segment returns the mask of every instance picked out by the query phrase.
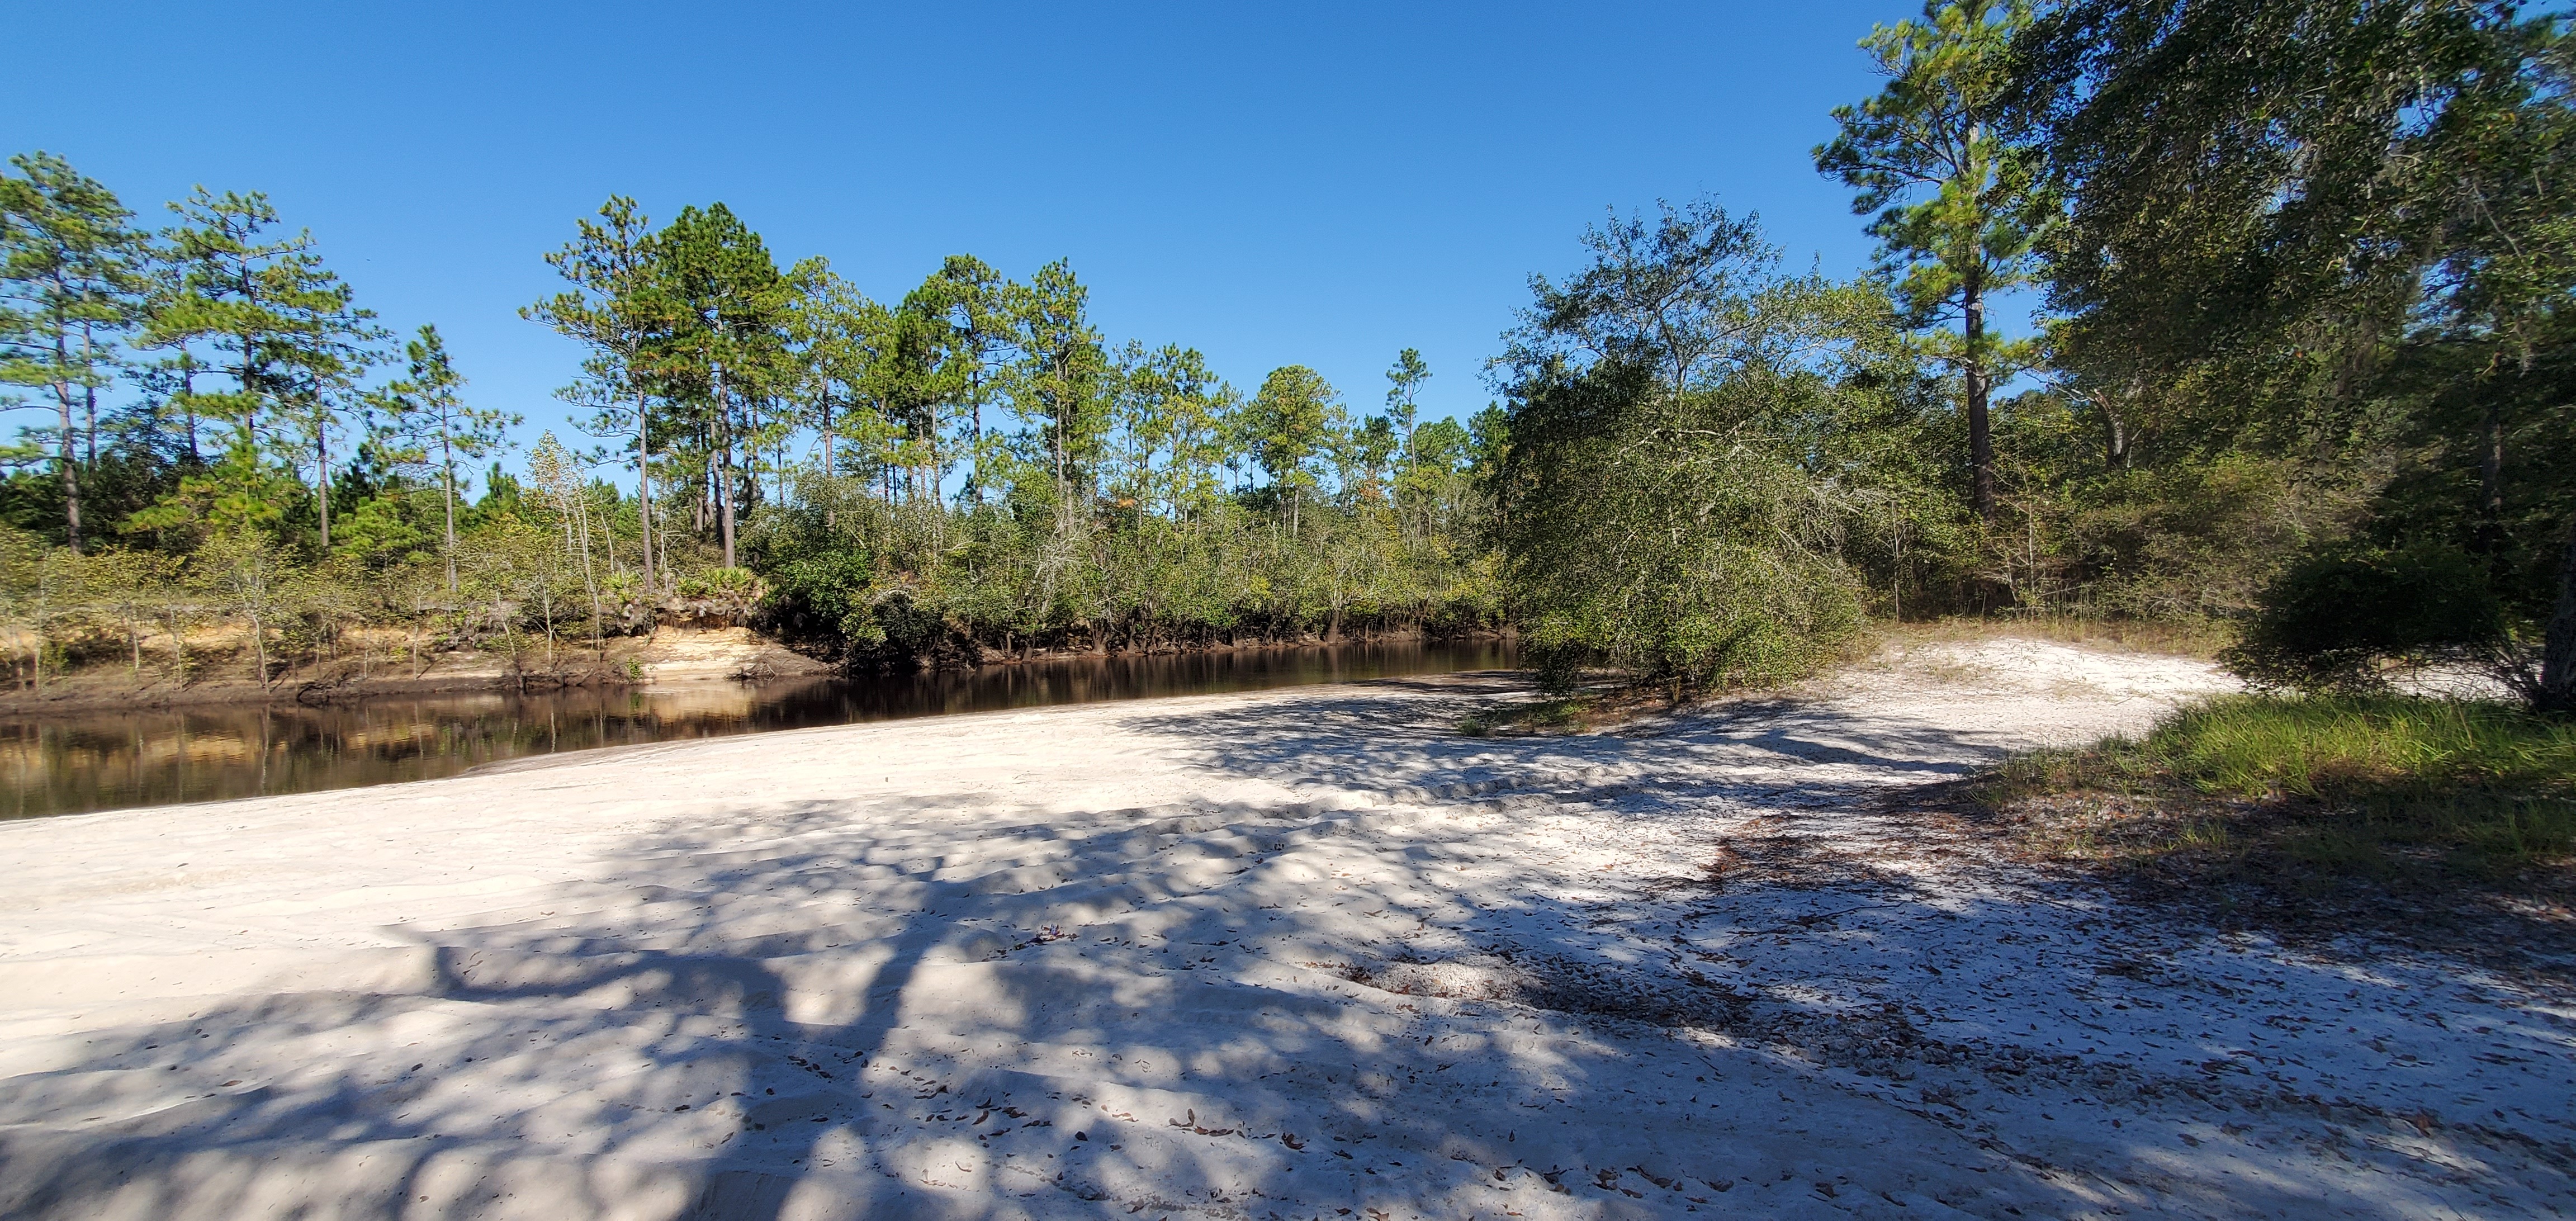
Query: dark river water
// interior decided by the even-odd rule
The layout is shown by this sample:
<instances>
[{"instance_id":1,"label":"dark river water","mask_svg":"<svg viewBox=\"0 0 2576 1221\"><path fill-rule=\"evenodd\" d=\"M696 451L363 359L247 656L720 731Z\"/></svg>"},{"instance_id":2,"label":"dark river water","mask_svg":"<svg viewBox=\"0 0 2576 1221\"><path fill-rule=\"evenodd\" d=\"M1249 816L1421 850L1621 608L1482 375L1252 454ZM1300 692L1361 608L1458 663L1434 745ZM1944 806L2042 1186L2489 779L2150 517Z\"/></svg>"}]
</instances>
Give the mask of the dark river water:
<instances>
[{"instance_id":1,"label":"dark river water","mask_svg":"<svg viewBox=\"0 0 2576 1221\"><path fill-rule=\"evenodd\" d=\"M909 717L1231 691L1507 667L1518 663L1509 642L1424 644L1405 642L1244 652L1064 659L875 679L696 685L667 689L585 689L528 695L482 694L380 699L323 707L287 705L86 713L43 718L0 718L0 819L351 787L446 776L489 762L551 752Z\"/></svg>"}]
</instances>

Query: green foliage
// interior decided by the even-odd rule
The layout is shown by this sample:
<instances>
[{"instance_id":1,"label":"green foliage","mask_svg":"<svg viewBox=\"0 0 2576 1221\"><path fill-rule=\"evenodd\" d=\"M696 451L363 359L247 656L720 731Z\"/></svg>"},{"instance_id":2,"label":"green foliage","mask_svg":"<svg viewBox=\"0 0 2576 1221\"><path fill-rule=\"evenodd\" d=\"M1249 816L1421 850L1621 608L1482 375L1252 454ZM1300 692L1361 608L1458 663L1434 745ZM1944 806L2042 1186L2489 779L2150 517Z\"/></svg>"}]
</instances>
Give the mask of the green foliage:
<instances>
[{"instance_id":1,"label":"green foliage","mask_svg":"<svg viewBox=\"0 0 2576 1221\"><path fill-rule=\"evenodd\" d=\"M2015 758L1979 784L1982 800L2012 810L2097 792L2120 795L2129 819L2074 828L2063 816L2040 828L2058 849L2136 864L2155 862L2218 876L2294 881L2315 875L2420 879L2507 877L2529 866L2564 863L2576 848L2576 725L2500 705L2379 695L2225 697L2176 712L2141 740L2114 739L2085 750L2042 752Z\"/></svg>"},{"instance_id":2,"label":"green foliage","mask_svg":"<svg viewBox=\"0 0 2576 1221\"><path fill-rule=\"evenodd\" d=\"M790 641L818 641L841 648L867 637L877 582L872 556L862 540L837 535L819 510L808 508L778 512L763 519L747 541L747 556L758 571L766 574L767 593L762 607L771 628Z\"/></svg>"},{"instance_id":3,"label":"green foliage","mask_svg":"<svg viewBox=\"0 0 2576 1221\"><path fill-rule=\"evenodd\" d=\"M1855 188L1854 212L1875 215L1869 227L1893 273L1898 296L1915 319L1929 318L1957 300L1964 309L1980 308L1979 296L2024 284L2035 269L2034 248L2056 214L2036 149L2010 142L2004 129L2012 38L2031 22L2026 0L1927 0L1921 20L1879 26L1861 43L1888 84L1878 96L1833 110L1839 134L1813 153L1818 168ZM1954 358L1979 367L1992 360L1990 335L1967 335Z\"/></svg>"},{"instance_id":4,"label":"green foliage","mask_svg":"<svg viewBox=\"0 0 2576 1221\"><path fill-rule=\"evenodd\" d=\"M2260 685L2309 691L2372 690L2386 686L2386 667L2415 669L2445 661L2490 662L2506 654L2515 633L2480 564L2455 549L2424 545L2394 551L2340 544L2291 565L2263 594L2261 607L2226 658L2231 669Z\"/></svg>"},{"instance_id":5,"label":"green foliage","mask_svg":"<svg viewBox=\"0 0 2576 1221\"><path fill-rule=\"evenodd\" d=\"M2507 622L2548 623L2543 633L2515 632L2493 663L2509 674L2537 668L2525 689L2538 706L2576 708L2576 597L2576 487L2560 470L2571 382L2569 295L2576 285L2576 127L2569 34L2563 15L2492 2L2432 6L2328 0L2076 0L2050 10L2015 43L2014 125L2045 152L2067 212L2050 247L2051 302L2067 315L2050 337L2058 386L2099 423L2110 467L2181 471L2233 462L2267 463L2312 510L2270 558L2276 568L2313 541L2387 552L2442 545L2471 555ZM2377 562L2303 569L2259 620L2249 663L2286 681L2350 682L2359 656L2384 646L2401 656L2426 642L2371 642L2304 602L2342 580L2350 596L2396 599L2354 616L2412 622L2421 590Z\"/></svg>"},{"instance_id":6,"label":"green foliage","mask_svg":"<svg viewBox=\"0 0 2576 1221\"><path fill-rule=\"evenodd\" d=\"M1335 430L1347 425L1347 416L1333 387L1310 368L1292 364L1269 372L1239 423L1243 445L1269 481L1271 492L1287 498L1293 532L1302 502L1321 485L1322 473L1318 465Z\"/></svg>"},{"instance_id":7,"label":"green foliage","mask_svg":"<svg viewBox=\"0 0 2576 1221\"><path fill-rule=\"evenodd\" d=\"M1887 316L1859 294L1775 272L1777 257L1753 224L1706 203L1665 210L1656 221L1617 218L1586 236L1595 261L1563 284L1534 280L1538 300L1514 338L1508 448L1498 473L1500 538L1530 653L1551 689L1568 690L1586 665L1608 665L1644 682L1697 686L1779 682L1797 676L1832 654L1862 621L1863 578L1843 554L1846 536L1885 494L1878 463L1830 444L1842 416L1870 409L1875 392L1853 372L1853 341Z\"/></svg>"},{"instance_id":8,"label":"green foliage","mask_svg":"<svg viewBox=\"0 0 2576 1221\"><path fill-rule=\"evenodd\" d=\"M455 564L458 464L492 457L506 445L505 429L523 422L519 414L468 405L459 394L466 381L456 372L435 325L423 325L404 350L409 364L404 377L368 395L371 439L379 460L404 473L423 472L434 475L441 498L441 547L451 592L456 588ZM377 510L360 528L368 532L362 537L381 551L390 549L377 540L389 537L389 526L376 524L389 516L378 502L360 507L360 513Z\"/></svg>"},{"instance_id":9,"label":"green foliage","mask_svg":"<svg viewBox=\"0 0 2576 1221\"><path fill-rule=\"evenodd\" d=\"M761 576L746 567L718 567L693 573L679 581L678 590L683 598L748 602L758 599L764 590Z\"/></svg>"},{"instance_id":10,"label":"green foliage","mask_svg":"<svg viewBox=\"0 0 2576 1221\"><path fill-rule=\"evenodd\" d=\"M1389 385L1386 397L1389 413L1388 418L1399 435L1404 451L1410 453L1413 437L1419 422L1418 395L1432 374L1428 364L1416 349L1406 348L1400 351L1395 362L1386 375Z\"/></svg>"},{"instance_id":11,"label":"green foliage","mask_svg":"<svg viewBox=\"0 0 2576 1221\"><path fill-rule=\"evenodd\" d=\"M2027 0L1926 0L1923 19L1876 27L1862 45L1889 83L1877 97L1832 112L1840 130L1833 141L1814 150L1815 165L1855 189L1854 212L1878 214L1869 226L1911 324L1920 327L1955 308L1960 331L1934 339L1933 349L1961 372L1971 455L1971 505L1980 519L1992 519L1995 495L1988 398L1997 381L2029 362L2029 344L2003 342L1986 317L1990 297L2028 282L2036 267L2035 251L2058 209L2035 149L2007 140L2004 125L2012 40L2031 21Z\"/></svg>"},{"instance_id":12,"label":"green foliage","mask_svg":"<svg viewBox=\"0 0 2576 1221\"><path fill-rule=\"evenodd\" d=\"M52 432L67 544L77 552L83 536L80 466L96 462L97 395L111 383L116 342L141 316L141 236L128 226L132 216L106 187L78 173L64 159L40 152L10 159L20 177L0 176L0 388L38 389L51 399L57 418ZM14 405L7 389L0 389L0 408ZM86 431L86 455L78 446Z\"/></svg>"},{"instance_id":13,"label":"green foliage","mask_svg":"<svg viewBox=\"0 0 2576 1221\"><path fill-rule=\"evenodd\" d=\"M1029 283L1005 286L1001 303L1017 358L1002 371L1011 409L1030 429L1023 458L1049 472L1059 498L1091 478L1108 425L1106 386L1108 363L1099 332L1087 319L1088 292L1063 260L1041 267Z\"/></svg>"},{"instance_id":14,"label":"green foliage","mask_svg":"<svg viewBox=\"0 0 2576 1221\"><path fill-rule=\"evenodd\" d=\"M272 460L291 476L309 457L320 547L329 547L332 437L347 413L359 407L359 384L388 335L355 300L353 289L324 265L309 232L282 239L269 236L281 219L263 194L210 193L201 187L186 202L170 205L184 222L166 234L167 293L154 305L147 340L165 348L210 347L233 384L228 392L203 395L185 383L186 411L217 416L229 426L231 458L216 470L225 483L208 494L216 501L236 501L262 493L249 467L256 460Z\"/></svg>"}]
</instances>

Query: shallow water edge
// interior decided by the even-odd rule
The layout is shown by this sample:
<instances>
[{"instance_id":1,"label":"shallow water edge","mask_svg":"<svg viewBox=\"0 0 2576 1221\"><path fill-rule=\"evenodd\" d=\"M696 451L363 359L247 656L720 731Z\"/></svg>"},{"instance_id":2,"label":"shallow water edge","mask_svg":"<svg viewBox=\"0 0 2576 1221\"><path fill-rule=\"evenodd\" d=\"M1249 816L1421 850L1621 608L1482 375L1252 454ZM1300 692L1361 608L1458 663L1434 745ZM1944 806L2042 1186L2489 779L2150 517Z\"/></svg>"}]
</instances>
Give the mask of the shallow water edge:
<instances>
[{"instance_id":1,"label":"shallow water edge","mask_svg":"<svg viewBox=\"0 0 2576 1221\"><path fill-rule=\"evenodd\" d=\"M1393 641L1289 649L1052 658L1008 665L881 677L697 683L674 687L594 687L517 694L491 691L384 697L331 705L224 705L0 717L0 820L343 788L450 776L483 764L555 752L956 713L1227 692L1515 666L1518 649L1507 639L1447 642Z\"/></svg>"}]
</instances>

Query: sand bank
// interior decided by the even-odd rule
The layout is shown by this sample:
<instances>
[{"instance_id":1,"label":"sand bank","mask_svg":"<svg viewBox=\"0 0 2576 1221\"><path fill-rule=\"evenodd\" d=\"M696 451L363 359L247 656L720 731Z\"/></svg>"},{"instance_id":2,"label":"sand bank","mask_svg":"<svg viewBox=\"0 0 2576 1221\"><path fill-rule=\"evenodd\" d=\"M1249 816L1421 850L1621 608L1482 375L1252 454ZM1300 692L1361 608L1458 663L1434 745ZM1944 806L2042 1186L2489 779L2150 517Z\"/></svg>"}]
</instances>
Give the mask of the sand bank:
<instances>
[{"instance_id":1,"label":"sand bank","mask_svg":"<svg viewBox=\"0 0 2576 1221\"><path fill-rule=\"evenodd\" d=\"M2353 947L2300 949L2186 928L1920 837L1883 795L1959 775L2006 749L2142 727L2171 702L2225 685L2200 663L2004 641L1925 647L1797 694L1571 739L1470 740L1449 729L1505 682L1472 676L889 723L675 744L412 785L0 824L0 1216L52 1217L1661 1216L2527 1215L2576 1208L2576 1004L2454 961ZM1758 883L1709 868L1754 843L1774 859L1810 843L1869 863Z\"/></svg>"},{"instance_id":2,"label":"sand bank","mask_svg":"<svg viewBox=\"0 0 2576 1221\"><path fill-rule=\"evenodd\" d=\"M795 652L746 628L663 626L646 636L607 638L595 651L588 639L565 639L552 651L533 643L516 657L496 651L438 650L411 657L400 637L380 636L349 656L290 667L264 686L253 678L246 655L217 665L197 658L185 684L171 680L164 655L139 668L97 662L69 676L55 676L41 689L24 687L0 693L0 717L31 718L84 712L242 704L343 703L378 698L478 692L513 692L587 686L623 687L650 684L705 685L738 678L818 677L838 673L837 668Z\"/></svg>"}]
</instances>

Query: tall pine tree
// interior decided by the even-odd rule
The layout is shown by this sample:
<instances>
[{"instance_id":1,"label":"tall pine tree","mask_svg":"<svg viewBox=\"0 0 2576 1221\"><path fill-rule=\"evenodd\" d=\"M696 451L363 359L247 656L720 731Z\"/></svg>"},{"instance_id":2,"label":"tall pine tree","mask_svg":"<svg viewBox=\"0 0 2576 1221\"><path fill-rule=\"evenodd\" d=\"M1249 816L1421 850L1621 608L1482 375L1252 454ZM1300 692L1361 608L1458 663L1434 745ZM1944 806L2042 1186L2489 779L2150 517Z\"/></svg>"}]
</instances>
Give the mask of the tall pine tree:
<instances>
[{"instance_id":1,"label":"tall pine tree","mask_svg":"<svg viewBox=\"0 0 2576 1221\"><path fill-rule=\"evenodd\" d=\"M62 490L65 542L76 553L83 547L81 467L96 460L98 393L114 379L118 340L139 318L142 278L137 264L143 240L130 226L131 214L106 187L82 175L60 156L39 152L10 159L19 176L0 176L0 384L38 388L51 398L56 411L56 467ZM86 456L77 446L87 436Z\"/></svg>"},{"instance_id":2,"label":"tall pine tree","mask_svg":"<svg viewBox=\"0 0 2576 1221\"><path fill-rule=\"evenodd\" d=\"M2008 141L2004 129L2012 37L2031 21L2027 0L1927 0L1922 20L1877 27L1862 44L1889 83L1877 96L1832 112L1841 131L1813 153L1817 167L1855 189L1854 212L1877 215L1869 231L1882 242L1882 258L1897 277L1898 295L1920 325L1955 310L1959 331L1944 353L1963 377L1971 450L1971 502L1981 520L1993 515L1995 487L1989 408L1991 391L2012 364L2012 349L1991 329L1988 312L1993 295L2027 283L2037 270L2036 245L2056 211L2035 152Z\"/></svg>"}]
</instances>

